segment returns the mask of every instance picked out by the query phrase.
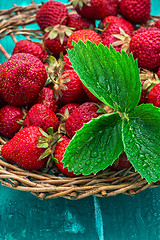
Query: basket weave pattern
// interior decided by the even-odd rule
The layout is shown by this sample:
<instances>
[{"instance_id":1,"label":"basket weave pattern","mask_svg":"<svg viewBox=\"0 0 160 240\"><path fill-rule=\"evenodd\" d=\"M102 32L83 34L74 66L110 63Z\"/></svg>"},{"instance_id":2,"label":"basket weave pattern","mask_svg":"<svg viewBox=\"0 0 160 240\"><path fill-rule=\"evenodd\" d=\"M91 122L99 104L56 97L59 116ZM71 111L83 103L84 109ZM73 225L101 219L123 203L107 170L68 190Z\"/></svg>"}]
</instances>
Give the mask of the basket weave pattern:
<instances>
[{"instance_id":1,"label":"basket weave pattern","mask_svg":"<svg viewBox=\"0 0 160 240\"><path fill-rule=\"evenodd\" d=\"M48 172L43 172L39 171L31 172L22 169L14 165L8 163L3 160L0 155L0 180L2 185L17 190L29 192L42 199L51 199L61 197L68 199L81 199L93 195L100 197L105 197L114 196L121 193L128 195L133 195L151 187L156 187L160 185L160 181L154 183L148 184L146 180L142 179L140 175L134 171L133 167L119 171L115 171L107 168L106 170L100 172L95 175L81 176L73 178L65 177L57 174L57 170L53 168ZM29 25L36 22L35 17L36 13L42 5L32 2L29 6L23 7L15 5L10 9L0 11L0 39L5 38L5 36L10 35L13 41L16 43L16 35L23 35L28 39L32 38L41 40L43 37L42 31L37 29L30 29ZM8 59L9 55L0 43L0 50ZM0 148L4 145L7 140L0 136ZM152 25L154 20L160 17L151 16L151 21L147 24ZM70 5L67 5L69 10Z\"/></svg>"}]
</instances>

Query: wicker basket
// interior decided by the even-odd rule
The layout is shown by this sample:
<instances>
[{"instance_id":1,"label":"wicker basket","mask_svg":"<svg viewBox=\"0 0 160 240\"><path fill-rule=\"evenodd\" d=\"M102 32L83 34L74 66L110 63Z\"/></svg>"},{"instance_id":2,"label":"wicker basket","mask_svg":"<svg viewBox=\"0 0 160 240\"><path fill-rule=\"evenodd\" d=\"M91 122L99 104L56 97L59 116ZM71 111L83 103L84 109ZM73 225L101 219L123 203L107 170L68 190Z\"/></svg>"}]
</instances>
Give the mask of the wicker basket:
<instances>
[{"instance_id":1,"label":"wicker basket","mask_svg":"<svg viewBox=\"0 0 160 240\"><path fill-rule=\"evenodd\" d=\"M31 172L22 169L14 165L8 163L3 160L0 155L0 180L2 185L17 190L29 192L41 199L51 199L61 197L68 199L81 199L93 195L99 197L105 197L114 196L121 193L128 195L133 195L151 187L156 187L160 185L160 181L154 183L148 184L146 180L141 178L140 173L135 172L132 166L127 169L115 171L108 168L105 170L100 172L95 175L81 176L73 178L65 177L57 174L57 170L53 168L48 172L43 172L39 171ZM30 24L35 23L35 15L41 5L38 5L32 2L31 4L25 7L15 5L10 9L0 11L0 39L5 38L5 36L10 35L13 41L16 42L16 38L15 35L19 35L24 36L28 39L33 38L38 39L42 39L43 36L41 30L27 28ZM0 49L7 59L9 55L2 45L0 45ZM0 138L0 148L4 145L7 140L1 137ZM157 20L158 17L151 16L151 21L147 24L152 25L154 20ZM70 8L70 4L66 7Z\"/></svg>"}]
</instances>

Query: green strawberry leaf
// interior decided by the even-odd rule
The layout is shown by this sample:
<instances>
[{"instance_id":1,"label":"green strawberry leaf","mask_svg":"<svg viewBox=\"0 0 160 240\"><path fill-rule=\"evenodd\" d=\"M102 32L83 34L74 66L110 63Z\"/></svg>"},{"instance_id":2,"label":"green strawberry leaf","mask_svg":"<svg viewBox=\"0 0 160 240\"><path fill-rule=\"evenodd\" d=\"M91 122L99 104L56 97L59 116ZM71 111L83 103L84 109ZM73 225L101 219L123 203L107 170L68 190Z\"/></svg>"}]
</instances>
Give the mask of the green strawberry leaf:
<instances>
[{"instance_id":1,"label":"green strawberry leaf","mask_svg":"<svg viewBox=\"0 0 160 240\"><path fill-rule=\"evenodd\" d=\"M85 45L80 39L78 43L74 43L74 49L68 50L69 58L75 70L79 76L82 82L90 91L93 94L100 100L104 103L117 110L120 112L129 112L136 107L139 101L141 92L141 85L138 66L131 53L128 57L126 52L122 51L121 54L114 49L110 44L109 48L100 43L98 46L88 40Z\"/></svg>"},{"instance_id":2,"label":"green strawberry leaf","mask_svg":"<svg viewBox=\"0 0 160 240\"><path fill-rule=\"evenodd\" d=\"M131 162L136 171L138 171L142 177L146 179L149 183L158 181L160 178L160 120L160 112L159 108L155 107L151 104L142 104L135 108L122 122L122 137L124 145L124 150L126 153L130 162Z\"/></svg>"},{"instance_id":3,"label":"green strawberry leaf","mask_svg":"<svg viewBox=\"0 0 160 240\"><path fill-rule=\"evenodd\" d=\"M76 174L82 173L85 175L92 173L96 173L99 171L104 169L113 163L123 151L122 135L121 132L122 126L122 122L120 117L118 113L112 113L110 114L104 114L96 118L94 118L89 122L84 124L82 128L76 132L70 143L67 147L63 158L64 166L68 166L68 169Z\"/></svg>"}]
</instances>

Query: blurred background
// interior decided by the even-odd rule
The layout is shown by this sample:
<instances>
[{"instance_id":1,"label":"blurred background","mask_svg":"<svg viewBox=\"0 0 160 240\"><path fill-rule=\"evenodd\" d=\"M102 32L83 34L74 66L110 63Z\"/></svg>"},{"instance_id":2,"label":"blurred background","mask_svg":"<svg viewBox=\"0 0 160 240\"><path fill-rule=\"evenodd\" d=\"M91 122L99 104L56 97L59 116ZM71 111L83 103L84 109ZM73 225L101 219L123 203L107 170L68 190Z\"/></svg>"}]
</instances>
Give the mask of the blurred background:
<instances>
[{"instance_id":1,"label":"blurred background","mask_svg":"<svg viewBox=\"0 0 160 240\"><path fill-rule=\"evenodd\" d=\"M58 240L89 240L87 239L96 240L160 240L160 188L149 189L135 196L131 197L123 195L122 194L114 197L104 198L89 197L81 200L73 201L61 198L52 200L40 200L28 193L12 190L2 186L0 186L0 240L45 240L49 239ZM151 0L151 14L155 15L160 14L160 0ZM11 54L14 44L9 37L1 41L2 45L6 48L9 54ZM9 0L5 1L0 1L0 10L11 8L15 2L15 0ZM17 0L15 4L23 6L29 5L31 1L27 1ZM0 60L1 64L5 59L0 51ZM41 3L41 1L35 0L35 3ZM65 3L68 1L62 1Z\"/></svg>"}]
</instances>

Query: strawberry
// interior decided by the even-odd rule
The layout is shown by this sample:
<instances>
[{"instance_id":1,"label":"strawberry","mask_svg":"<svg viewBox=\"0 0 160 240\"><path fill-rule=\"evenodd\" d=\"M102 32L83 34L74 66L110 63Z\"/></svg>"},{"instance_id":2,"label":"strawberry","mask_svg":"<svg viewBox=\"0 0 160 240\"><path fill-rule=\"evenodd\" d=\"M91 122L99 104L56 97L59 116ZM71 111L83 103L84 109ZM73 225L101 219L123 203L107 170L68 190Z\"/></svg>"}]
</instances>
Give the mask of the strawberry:
<instances>
[{"instance_id":1,"label":"strawberry","mask_svg":"<svg viewBox=\"0 0 160 240\"><path fill-rule=\"evenodd\" d=\"M68 19L68 21L67 26L70 27L74 28L74 32L75 31L83 29L89 29L91 27L95 27L95 24L93 20L90 20L83 17L77 13L70 13Z\"/></svg>"},{"instance_id":2,"label":"strawberry","mask_svg":"<svg viewBox=\"0 0 160 240\"><path fill-rule=\"evenodd\" d=\"M73 2L73 6L74 6L76 11L82 16L89 19L94 20L100 20L104 18L105 16L110 15L117 15L119 2L118 0L93 0L85 1L87 0L82 0L76 1L78 0L73 0L70 2Z\"/></svg>"},{"instance_id":3,"label":"strawberry","mask_svg":"<svg viewBox=\"0 0 160 240\"><path fill-rule=\"evenodd\" d=\"M83 124L88 122L93 118L95 118L99 116L99 113L97 113L98 107L94 102L85 102L73 111L70 115L66 121L65 125L65 129L69 137L72 138L78 129L82 128Z\"/></svg>"},{"instance_id":4,"label":"strawberry","mask_svg":"<svg viewBox=\"0 0 160 240\"><path fill-rule=\"evenodd\" d=\"M63 18L63 22L64 26L67 22L68 16L68 11L66 5L60 2L56 1L54 1L50 0L43 4L39 10L36 15L36 21L38 24L41 30L43 30L47 27L49 26L53 26L59 24L62 20Z\"/></svg>"},{"instance_id":5,"label":"strawberry","mask_svg":"<svg viewBox=\"0 0 160 240\"><path fill-rule=\"evenodd\" d=\"M68 118L73 111L78 107L80 106L79 104L75 103L71 103L67 104L60 108L59 112L57 114L58 118L60 122L59 129L61 133L66 134L65 127L65 123Z\"/></svg>"},{"instance_id":6,"label":"strawberry","mask_svg":"<svg viewBox=\"0 0 160 240\"><path fill-rule=\"evenodd\" d=\"M44 36L44 43L45 47L54 57L59 58L60 54L61 53L66 54L66 49L68 38L72 33L73 32L72 29L64 25L61 24L63 23L61 23L51 27L49 27L45 29L46 32Z\"/></svg>"},{"instance_id":7,"label":"strawberry","mask_svg":"<svg viewBox=\"0 0 160 240\"><path fill-rule=\"evenodd\" d=\"M149 31L156 31L160 30L160 29L159 29L156 27L142 27L133 32L133 35L135 35L135 34L144 32Z\"/></svg>"},{"instance_id":8,"label":"strawberry","mask_svg":"<svg viewBox=\"0 0 160 240\"><path fill-rule=\"evenodd\" d=\"M54 156L58 161L60 163L55 162L55 164L60 171L64 175L68 177L75 177L78 175L75 175L73 171L69 171L67 167L64 168L64 163L62 163L62 160L67 147L70 142L70 139L68 137L64 136L63 135L61 139L58 143L56 147L55 146Z\"/></svg>"},{"instance_id":9,"label":"strawberry","mask_svg":"<svg viewBox=\"0 0 160 240\"><path fill-rule=\"evenodd\" d=\"M115 49L117 51L121 52L123 50L128 53L130 52L129 48L129 44L131 39L132 38L121 29L119 30L119 34L112 34L108 35L103 38L103 45L109 47L109 45L112 45Z\"/></svg>"},{"instance_id":10,"label":"strawberry","mask_svg":"<svg viewBox=\"0 0 160 240\"><path fill-rule=\"evenodd\" d=\"M157 71L160 66L160 54L159 56L160 48L160 31L145 31L147 32L139 33L137 34L132 37L130 43L130 50L133 54L134 58L138 60L138 66L141 68L147 69L151 71Z\"/></svg>"},{"instance_id":11,"label":"strawberry","mask_svg":"<svg viewBox=\"0 0 160 240\"><path fill-rule=\"evenodd\" d=\"M115 34L121 34L121 30L119 29L122 29L125 33L126 34L130 36L131 36L132 33L128 27L129 26L122 24L124 23L118 22L120 23L114 22L112 24L112 22L106 27L105 27L101 34L102 39L103 39L107 36L109 36Z\"/></svg>"},{"instance_id":12,"label":"strawberry","mask_svg":"<svg viewBox=\"0 0 160 240\"><path fill-rule=\"evenodd\" d=\"M12 55L7 61L3 62L0 66L0 93L6 102L10 104L10 105L19 106L23 106L32 102L37 96L43 87L47 79L47 74L44 66L40 59L30 54L24 53L19 53Z\"/></svg>"},{"instance_id":13,"label":"strawberry","mask_svg":"<svg viewBox=\"0 0 160 240\"><path fill-rule=\"evenodd\" d=\"M160 29L160 19L158 20L154 23L154 27L155 27L159 29Z\"/></svg>"},{"instance_id":14,"label":"strawberry","mask_svg":"<svg viewBox=\"0 0 160 240\"><path fill-rule=\"evenodd\" d=\"M91 41L92 42L96 43L97 46L100 43L102 43L102 39L99 34L92 30L88 29L81 29L83 30L74 31L70 36L68 39L67 44L67 48L69 49L73 48L72 41L78 42L81 39L85 44L87 40L87 39Z\"/></svg>"},{"instance_id":15,"label":"strawberry","mask_svg":"<svg viewBox=\"0 0 160 240\"><path fill-rule=\"evenodd\" d=\"M70 115L76 108L80 106L79 104L75 103L69 103L65 105L59 109L58 113L62 114L60 115L65 115L66 109L68 110L68 114Z\"/></svg>"},{"instance_id":16,"label":"strawberry","mask_svg":"<svg viewBox=\"0 0 160 240\"><path fill-rule=\"evenodd\" d=\"M43 87L41 91L39 92L38 96L34 102L34 104L38 104L36 103L42 104L49 108L54 112L56 113L58 110L58 104L54 96L54 90L50 88L46 87Z\"/></svg>"},{"instance_id":17,"label":"strawberry","mask_svg":"<svg viewBox=\"0 0 160 240\"><path fill-rule=\"evenodd\" d=\"M158 75L158 74L155 73L145 69L143 69L140 71L141 87L141 97L139 103L139 104L146 103L147 103L148 93L155 84L159 84L160 83L160 79Z\"/></svg>"},{"instance_id":18,"label":"strawberry","mask_svg":"<svg viewBox=\"0 0 160 240\"><path fill-rule=\"evenodd\" d=\"M44 59L48 57L48 55L44 48L44 47L41 43L33 41L27 40L23 39L25 40L21 40L16 43L13 50L12 54L19 53L28 53L33 55L37 57L44 63L45 63Z\"/></svg>"},{"instance_id":19,"label":"strawberry","mask_svg":"<svg viewBox=\"0 0 160 240\"><path fill-rule=\"evenodd\" d=\"M52 127L55 132L58 128L59 123L58 118L57 118L55 113L50 109L44 105L42 104L36 104L31 107L31 108L27 113L24 120L24 127L33 126L38 126L44 130L46 133L48 129L48 128Z\"/></svg>"},{"instance_id":20,"label":"strawberry","mask_svg":"<svg viewBox=\"0 0 160 240\"><path fill-rule=\"evenodd\" d=\"M103 25L103 27L105 27L110 24L116 23L120 25L118 26L121 26L121 24L125 25L130 31L131 34L134 30L134 25L125 19L121 17L117 16L115 16L109 15L111 16L106 16L103 20L102 18L101 25Z\"/></svg>"},{"instance_id":21,"label":"strawberry","mask_svg":"<svg viewBox=\"0 0 160 240\"><path fill-rule=\"evenodd\" d=\"M15 135L15 133L19 131L21 127L20 120L22 120L23 116L24 116L23 112L21 108L9 105L6 105L0 109L0 135L1 133L4 137L11 138Z\"/></svg>"},{"instance_id":22,"label":"strawberry","mask_svg":"<svg viewBox=\"0 0 160 240\"><path fill-rule=\"evenodd\" d=\"M72 69L73 70L72 64L71 63L68 57L70 55L66 54L63 56L64 67L63 68L67 70L68 69Z\"/></svg>"},{"instance_id":23,"label":"strawberry","mask_svg":"<svg viewBox=\"0 0 160 240\"><path fill-rule=\"evenodd\" d=\"M150 16L151 6L151 0L140 0L142 1L136 0L121 0L119 6L119 10L121 15L126 19L132 23L137 24L141 24L145 23L149 20Z\"/></svg>"},{"instance_id":24,"label":"strawberry","mask_svg":"<svg viewBox=\"0 0 160 240\"><path fill-rule=\"evenodd\" d=\"M59 78L58 80L58 84L55 84L54 88L57 98L59 95L59 101L60 105L77 102L83 102L84 100L84 91L79 77L75 71L73 70L65 70Z\"/></svg>"},{"instance_id":25,"label":"strawberry","mask_svg":"<svg viewBox=\"0 0 160 240\"><path fill-rule=\"evenodd\" d=\"M25 169L33 171L33 170L37 170L43 167L47 159L48 158L45 158L41 160L38 159L45 150L45 148L38 148L37 146L38 142L38 138L43 136L39 129L39 127L35 126L30 126L20 130L19 132L15 134L15 136L8 141L1 149L1 154L4 159L8 162L12 164L16 164Z\"/></svg>"},{"instance_id":26,"label":"strawberry","mask_svg":"<svg viewBox=\"0 0 160 240\"><path fill-rule=\"evenodd\" d=\"M156 84L150 91L148 95L148 101L146 102L153 104L155 106L160 108L160 84Z\"/></svg>"},{"instance_id":27,"label":"strawberry","mask_svg":"<svg viewBox=\"0 0 160 240\"><path fill-rule=\"evenodd\" d=\"M114 170L122 170L131 166L131 163L129 162L125 152L123 152L114 162L111 166L110 164L110 168Z\"/></svg>"}]
</instances>

